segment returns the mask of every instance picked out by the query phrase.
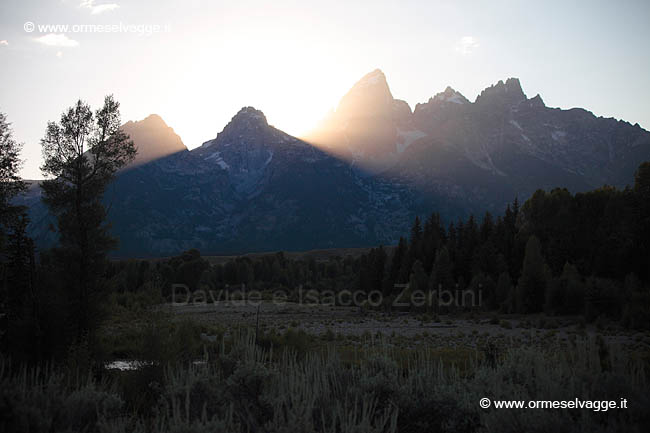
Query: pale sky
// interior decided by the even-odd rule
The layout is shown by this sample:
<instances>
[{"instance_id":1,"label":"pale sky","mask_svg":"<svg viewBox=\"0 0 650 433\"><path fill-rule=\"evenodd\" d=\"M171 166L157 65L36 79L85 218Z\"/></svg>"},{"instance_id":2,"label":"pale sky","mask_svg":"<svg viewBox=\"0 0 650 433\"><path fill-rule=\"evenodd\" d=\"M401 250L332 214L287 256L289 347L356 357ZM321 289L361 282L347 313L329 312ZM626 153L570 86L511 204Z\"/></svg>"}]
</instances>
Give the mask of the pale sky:
<instances>
[{"instance_id":1,"label":"pale sky","mask_svg":"<svg viewBox=\"0 0 650 433\"><path fill-rule=\"evenodd\" d=\"M122 121L139 120L156 112L178 133L190 149L214 137L243 105L262 109L271 124L296 136L311 129L358 79L377 67L385 72L394 97L406 100L412 108L450 85L472 101L483 88L509 77L518 77L529 98L540 92L547 106L566 108L583 107L601 116L619 118L650 129L650 1L414 1L374 1L147 0L1 0L0 7L0 109L13 124L15 139L25 143L23 177L40 178L40 142L48 120L58 120L62 111L81 97L97 109L106 94L113 93L122 105ZM114 25L112 32L93 32L80 26L89 24ZM68 29L41 27L47 25L68 25Z\"/></svg>"}]
</instances>

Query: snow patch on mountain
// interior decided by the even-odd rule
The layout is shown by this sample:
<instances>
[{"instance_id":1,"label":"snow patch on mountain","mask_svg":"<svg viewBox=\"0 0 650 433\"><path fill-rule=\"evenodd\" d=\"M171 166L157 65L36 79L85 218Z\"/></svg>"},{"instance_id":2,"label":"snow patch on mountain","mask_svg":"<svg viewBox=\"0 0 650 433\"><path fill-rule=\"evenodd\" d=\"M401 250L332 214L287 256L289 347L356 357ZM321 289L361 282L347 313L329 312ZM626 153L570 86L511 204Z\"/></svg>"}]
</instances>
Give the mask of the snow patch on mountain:
<instances>
[{"instance_id":1,"label":"snow patch on mountain","mask_svg":"<svg viewBox=\"0 0 650 433\"><path fill-rule=\"evenodd\" d=\"M274 154L272 150L270 150L269 153L269 155L267 159L264 163L264 167L268 166L272 160L273 158L273 154Z\"/></svg>"},{"instance_id":2,"label":"snow patch on mountain","mask_svg":"<svg viewBox=\"0 0 650 433\"><path fill-rule=\"evenodd\" d=\"M523 129L519 123L516 120L512 119L508 122L517 128L518 130L523 131Z\"/></svg>"},{"instance_id":3,"label":"snow patch on mountain","mask_svg":"<svg viewBox=\"0 0 650 433\"><path fill-rule=\"evenodd\" d=\"M398 140L396 144L397 153L403 153L412 143L421 138L422 138L428 135L422 131L418 130L402 130L398 127L397 130Z\"/></svg>"},{"instance_id":4,"label":"snow patch on mountain","mask_svg":"<svg viewBox=\"0 0 650 433\"><path fill-rule=\"evenodd\" d=\"M210 160L214 160L214 162L224 170L229 170L230 166L225 162L221 156L221 152L215 152L205 158L206 161Z\"/></svg>"},{"instance_id":5,"label":"snow patch on mountain","mask_svg":"<svg viewBox=\"0 0 650 433\"><path fill-rule=\"evenodd\" d=\"M454 95L447 99L447 101L458 104L463 104L466 102L457 94Z\"/></svg>"},{"instance_id":6,"label":"snow patch on mountain","mask_svg":"<svg viewBox=\"0 0 650 433\"><path fill-rule=\"evenodd\" d=\"M565 131L557 130L551 132L551 136L554 141L559 141L566 137L566 135L567 135Z\"/></svg>"},{"instance_id":7,"label":"snow patch on mountain","mask_svg":"<svg viewBox=\"0 0 650 433\"><path fill-rule=\"evenodd\" d=\"M461 105L468 104L470 103L461 93L448 86L444 91L436 94L429 102L445 103L448 102Z\"/></svg>"}]
</instances>

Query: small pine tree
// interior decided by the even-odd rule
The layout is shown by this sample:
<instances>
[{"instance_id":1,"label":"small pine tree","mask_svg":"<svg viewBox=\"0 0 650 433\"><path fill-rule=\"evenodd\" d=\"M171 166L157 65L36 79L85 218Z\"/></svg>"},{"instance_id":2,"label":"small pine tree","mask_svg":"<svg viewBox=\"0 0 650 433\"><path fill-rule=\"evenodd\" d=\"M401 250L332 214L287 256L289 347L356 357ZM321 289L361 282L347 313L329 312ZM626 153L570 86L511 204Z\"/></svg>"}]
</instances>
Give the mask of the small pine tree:
<instances>
[{"instance_id":1,"label":"small pine tree","mask_svg":"<svg viewBox=\"0 0 650 433\"><path fill-rule=\"evenodd\" d=\"M434 296L434 311L438 313L438 305L437 300L440 296L440 292L445 290L454 291L453 267L447 247L443 247L438 250L432 271L429 280L429 289L436 292L437 296Z\"/></svg>"},{"instance_id":2,"label":"small pine tree","mask_svg":"<svg viewBox=\"0 0 650 433\"><path fill-rule=\"evenodd\" d=\"M411 230L409 249L409 257L412 263L421 259L422 251L423 232L419 216L416 216Z\"/></svg>"},{"instance_id":3,"label":"small pine tree","mask_svg":"<svg viewBox=\"0 0 650 433\"><path fill-rule=\"evenodd\" d=\"M505 309L508 297L512 290L512 282L510 276L506 271L500 274L497 284L495 296L495 302L497 307L503 310Z\"/></svg>"},{"instance_id":4,"label":"small pine tree","mask_svg":"<svg viewBox=\"0 0 650 433\"><path fill-rule=\"evenodd\" d=\"M413 266L409 281L409 290L403 297L402 302L406 302L411 303L411 310L415 309L418 310L425 309L426 307L427 277L422 264L419 260L416 260ZM416 305L411 302L420 302L421 298L413 297L414 293L417 293L419 297L424 293L425 298L424 299L425 305Z\"/></svg>"},{"instance_id":5,"label":"small pine tree","mask_svg":"<svg viewBox=\"0 0 650 433\"><path fill-rule=\"evenodd\" d=\"M563 271L560 277L561 286L564 291L564 299L562 313L573 314L582 313L584 310L585 286L583 282L580 273L575 266L568 263L564 265Z\"/></svg>"},{"instance_id":6,"label":"small pine tree","mask_svg":"<svg viewBox=\"0 0 650 433\"><path fill-rule=\"evenodd\" d=\"M528 313L538 312L542 310L545 302L545 296L547 275L545 270L545 266L541 251L541 246L538 238L533 235L528 240L526 246L522 272L518 282L518 287L521 312Z\"/></svg>"},{"instance_id":7,"label":"small pine tree","mask_svg":"<svg viewBox=\"0 0 650 433\"><path fill-rule=\"evenodd\" d=\"M403 263L406 259L406 255L408 249L406 240L402 237L400 237L398 245L394 253L392 258L390 271L389 275L390 285L391 292L395 283L405 282L403 281L399 281L400 273Z\"/></svg>"},{"instance_id":8,"label":"small pine tree","mask_svg":"<svg viewBox=\"0 0 650 433\"><path fill-rule=\"evenodd\" d=\"M454 284L452 264L450 258L449 253L446 247L442 247L438 252L429 281L429 287L433 290L454 290Z\"/></svg>"}]
</instances>

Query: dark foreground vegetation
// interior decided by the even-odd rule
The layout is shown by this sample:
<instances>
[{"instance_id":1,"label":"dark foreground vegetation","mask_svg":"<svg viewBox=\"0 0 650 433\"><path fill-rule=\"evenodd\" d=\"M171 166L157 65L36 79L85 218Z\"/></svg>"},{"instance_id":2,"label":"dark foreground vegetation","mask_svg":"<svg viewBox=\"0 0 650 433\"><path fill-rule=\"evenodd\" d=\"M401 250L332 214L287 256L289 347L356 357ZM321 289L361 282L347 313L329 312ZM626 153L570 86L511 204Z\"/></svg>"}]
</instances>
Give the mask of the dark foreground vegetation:
<instances>
[{"instance_id":1,"label":"dark foreground vegetation","mask_svg":"<svg viewBox=\"0 0 650 433\"><path fill-rule=\"evenodd\" d=\"M424 350L403 356L381 341L365 346L354 362L343 361L336 351L295 352L288 340L276 340L273 347L267 339L256 343L254 334L245 334L204 346L205 355L201 362L163 364L156 362L146 363L137 370L116 373L98 372L84 374L79 371L48 367L11 369L7 360L2 363L0 411L3 431L198 432L429 432L613 431L642 432L649 422L646 371L641 363L633 361L599 340L587 339L578 341L569 348L523 348L510 350L493 359L482 357L470 358L462 365L445 364L441 359ZM618 401L623 395L630 402L627 409L611 409L607 411L522 409L481 410L476 402L487 395L492 399L551 400L593 399Z\"/></svg>"},{"instance_id":2,"label":"dark foreground vegetation","mask_svg":"<svg viewBox=\"0 0 650 433\"><path fill-rule=\"evenodd\" d=\"M435 213L425 220L416 219L410 235L391 248L374 248L361 256L297 259L278 253L213 264L194 249L170 259L110 261L107 254L115 246L100 198L116 172L134 157L134 145L119 129L119 104L108 96L103 107L94 112L81 101L48 126L42 142L45 157L43 199L56 219L60 243L51 251L38 251L26 233L27 212L11 202L26 187L17 175L19 148L3 115L0 120L0 243L2 282L0 297L0 431L33 432L219 431L230 432L316 432L641 431L649 424L647 387L650 317L650 253L650 162L639 166L633 187L621 191L608 187L574 196L565 190L539 191L522 205L516 201L500 216L487 215L447 224ZM267 302L281 293L285 302L300 303L307 294L311 303L336 307L344 303L334 295L347 291L362 294L349 307L356 311L452 327L452 318L490 314L489 322L509 330L511 322L498 316L518 314L520 323L548 323L549 316L568 317L582 328L579 333L526 340L524 344L484 335L467 347L455 343L433 347L431 335L418 334L405 345L382 332L351 338L332 331L309 335L290 317L278 328L244 322L211 328L198 320L178 320L162 306L175 299L177 283L187 288L181 301L215 303L211 292L242 295L255 290ZM484 397L499 400L629 400L628 409L595 410L481 409L477 402ZM415 302L433 291L450 293L445 303L437 296L430 302ZM600 334L604 330L634 344L622 345ZM110 367L117 358L129 361L120 369Z\"/></svg>"}]
</instances>

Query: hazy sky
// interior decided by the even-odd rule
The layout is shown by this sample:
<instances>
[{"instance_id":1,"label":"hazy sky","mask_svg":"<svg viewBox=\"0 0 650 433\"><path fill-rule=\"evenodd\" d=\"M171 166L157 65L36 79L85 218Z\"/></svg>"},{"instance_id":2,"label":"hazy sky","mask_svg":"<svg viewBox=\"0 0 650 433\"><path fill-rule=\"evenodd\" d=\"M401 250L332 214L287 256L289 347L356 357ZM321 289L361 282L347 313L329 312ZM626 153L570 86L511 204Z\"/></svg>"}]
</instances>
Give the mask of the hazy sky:
<instances>
[{"instance_id":1,"label":"hazy sky","mask_svg":"<svg viewBox=\"0 0 650 433\"><path fill-rule=\"evenodd\" d=\"M482 89L506 77L518 77L528 97L540 93L548 106L565 108L584 107L598 115L623 119L650 129L650 2L646 1L399 1L296 1L51 0L1 0L0 5L0 109L13 124L16 139L25 143L23 175L28 178L40 178L40 141L48 120L57 120L63 110L81 97L97 109L105 94L113 93L122 104L122 121L142 119L151 113L159 113L191 149L214 137L242 106L251 105L264 111L270 123L296 136L310 129L362 75L378 67L384 71L394 96L405 100L413 107L450 85L473 101ZM93 32L80 26L90 24L115 25L109 32ZM68 29L40 27L46 25L69 25Z\"/></svg>"}]
</instances>

